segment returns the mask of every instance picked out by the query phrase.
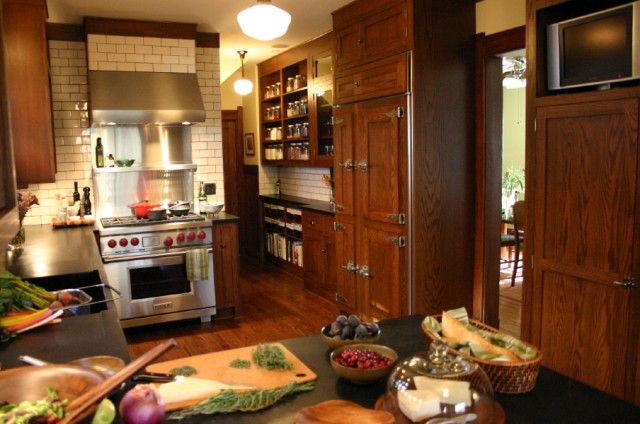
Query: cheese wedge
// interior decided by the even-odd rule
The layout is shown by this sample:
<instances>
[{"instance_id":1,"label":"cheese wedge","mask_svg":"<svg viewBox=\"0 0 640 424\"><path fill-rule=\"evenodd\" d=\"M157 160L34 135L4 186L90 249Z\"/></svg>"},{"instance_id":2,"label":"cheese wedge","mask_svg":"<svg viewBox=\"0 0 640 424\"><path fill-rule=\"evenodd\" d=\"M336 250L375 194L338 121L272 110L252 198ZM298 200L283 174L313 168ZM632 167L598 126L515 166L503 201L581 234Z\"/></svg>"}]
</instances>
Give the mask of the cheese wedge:
<instances>
[{"instance_id":1,"label":"cheese wedge","mask_svg":"<svg viewBox=\"0 0 640 424\"><path fill-rule=\"evenodd\" d=\"M167 404L197 399L202 399L217 395L223 390L227 389L240 390L250 390L256 388L252 386L240 385L231 385L212 380L190 377L184 377L178 376L175 381L159 385L157 388L163 400Z\"/></svg>"},{"instance_id":2,"label":"cheese wedge","mask_svg":"<svg viewBox=\"0 0 640 424\"><path fill-rule=\"evenodd\" d=\"M432 378L424 376L417 376L413 378L415 386L419 390L424 390L436 393L439 397L441 403L457 405L462 403L469 407L471 406L471 396L470 383L466 381L461 381L441 379Z\"/></svg>"},{"instance_id":3,"label":"cheese wedge","mask_svg":"<svg viewBox=\"0 0 640 424\"><path fill-rule=\"evenodd\" d=\"M423 421L427 418L437 415L441 413L439 396L434 392L430 390L407 390L403 391L398 391L398 405L403 414L415 422Z\"/></svg>"},{"instance_id":4,"label":"cheese wedge","mask_svg":"<svg viewBox=\"0 0 640 424\"><path fill-rule=\"evenodd\" d=\"M469 342L479 346L482 350L500 355L505 357L512 362L521 362L521 359L516 355L508 350L495 345L494 345L477 333L469 330L461 323L445 311L442 312L442 333L451 343L465 343Z\"/></svg>"}]
</instances>

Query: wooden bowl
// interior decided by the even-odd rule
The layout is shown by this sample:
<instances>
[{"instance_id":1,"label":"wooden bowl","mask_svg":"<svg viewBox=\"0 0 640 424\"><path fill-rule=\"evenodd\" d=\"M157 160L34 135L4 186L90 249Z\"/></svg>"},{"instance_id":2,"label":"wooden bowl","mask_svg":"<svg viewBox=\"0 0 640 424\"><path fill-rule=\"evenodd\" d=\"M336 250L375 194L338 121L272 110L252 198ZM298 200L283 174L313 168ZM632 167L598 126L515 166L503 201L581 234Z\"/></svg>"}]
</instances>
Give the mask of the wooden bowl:
<instances>
[{"instance_id":1,"label":"wooden bowl","mask_svg":"<svg viewBox=\"0 0 640 424\"><path fill-rule=\"evenodd\" d=\"M370 337L363 338L345 339L341 339L339 336L331 337L327 335L331 326L329 324L321 329L321 338L331 349L335 349L339 347L348 345L357 344L373 344L377 343L380 338L381 334L381 329L374 335Z\"/></svg>"},{"instance_id":2,"label":"wooden bowl","mask_svg":"<svg viewBox=\"0 0 640 424\"><path fill-rule=\"evenodd\" d=\"M67 365L48 365L40 367L21 367L0 372L0 400L12 403L18 403L24 401L34 401L46 397L48 388L57 389L61 399L73 400L86 392L93 387L104 381L104 376L96 371L84 367Z\"/></svg>"},{"instance_id":3,"label":"wooden bowl","mask_svg":"<svg viewBox=\"0 0 640 424\"><path fill-rule=\"evenodd\" d=\"M384 345L370 344L353 344L342 346L337 348L331 353L330 358L331 366L338 376L357 384L366 384L374 382L387 377L396 364L398 357L397 353L392 349ZM339 364L334 360L339 355L348 348L363 350L368 349L390 359L391 363L384 367L369 369L360 369L347 367Z\"/></svg>"}]
</instances>

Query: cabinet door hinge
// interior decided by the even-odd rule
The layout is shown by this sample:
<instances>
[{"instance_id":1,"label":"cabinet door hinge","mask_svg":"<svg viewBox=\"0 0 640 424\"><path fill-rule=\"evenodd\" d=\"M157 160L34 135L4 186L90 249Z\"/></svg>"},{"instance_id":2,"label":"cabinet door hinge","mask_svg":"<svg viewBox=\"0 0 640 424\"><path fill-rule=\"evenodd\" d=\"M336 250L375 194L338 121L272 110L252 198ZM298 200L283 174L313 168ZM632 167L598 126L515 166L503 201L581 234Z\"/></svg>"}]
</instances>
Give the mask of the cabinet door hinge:
<instances>
[{"instance_id":1,"label":"cabinet door hinge","mask_svg":"<svg viewBox=\"0 0 640 424\"><path fill-rule=\"evenodd\" d=\"M337 118L333 116L331 118L331 124L332 126L336 126L341 124L345 121L341 118Z\"/></svg>"},{"instance_id":2,"label":"cabinet door hinge","mask_svg":"<svg viewBox=\"0 0 640 424\"><path fill-rule=\"evenodd\" d=\"M335 232L344 231L345 231L345 226L337 222L333 222L333 229Z\"/></svg>"},{"instance_id":3,"label":"cabinet door hinge","mask_svg":"<svg viewBox=\"0 0 640 424\"><path fill-rule=\"evenodd\" d=\"M346 303L347 303L347 298L342 295L341 294L336 292L335 295L335 299L337 302Z\"/></svg>"},{"instance_id":4,"label":"cabinet door hinge","mask_svg":"<svg viewBox=\"0 0 640 424\"><path fill-rule=\"evenodd\" d=\"M390 221L396 224L405 224L406 222L406 215L403 213L395 213L393 214L389 214L387 217Z\"/></svg>"},{"instance_id":5,"label":"cabinet door hinge","mask_svg":"<svg viewBox=\"0 0 640 424\"><path fill-rule=\"evenodd\" d=\"M402 107L398 107L393 110L386 113L388 114L385 114L389 117L401 118L404 117L404 108Z\"/></svg>"},{"instance_id":6,"label":"cabinet door hinge","mask_svg":"<svg viewBox=\"0 0 640 424\"><path fill-rule=\"evenodd\" d=\"M399 247L400 248L404 248L406 245L406 239L404 236L401 236L397 237L393 237L389 238L389 242Z\"/></svg>"}]
</instances>

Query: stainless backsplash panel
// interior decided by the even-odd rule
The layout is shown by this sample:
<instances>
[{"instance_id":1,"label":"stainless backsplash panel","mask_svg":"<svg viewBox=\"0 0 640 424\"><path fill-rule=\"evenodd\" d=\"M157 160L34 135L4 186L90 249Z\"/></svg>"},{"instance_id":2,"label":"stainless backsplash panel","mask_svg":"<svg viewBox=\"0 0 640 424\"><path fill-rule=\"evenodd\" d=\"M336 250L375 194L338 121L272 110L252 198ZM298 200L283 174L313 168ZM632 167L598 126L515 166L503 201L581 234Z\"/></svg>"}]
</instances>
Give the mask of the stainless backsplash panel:
<instances>
[{"instance_id":1,"label":"stainless backsplash panel","mask_svg":"<svg viewBox=\"0 0 640 424\"><path fill-rule=\"evenodd\" d=\"M91 127L92 139L92 151L95 151L97 137L101 137L105 159L112 153L116 159L135 159L134 166L146 166L159 167L170 164L192 164L191 141L191 127L187 125L174 125L170 126L154 125L108 125L106 126L95 126Z\"/></svg>"},{"instance_id":2,"label":"stainless backsplash panel","mask_svg":"<svg viewBox=\"0 0 640 424\"><path fill-rule=\"evenodd\" d=\"M159 203L180 200L185 200L193 203L193 181L194 171L188 170L162 171L156 170L152 171L140 171L105 173L94 173L95 206L96 214L100 217L126 216L132 214L128 205L145 200Z\"/></svg>"}]
</instances>

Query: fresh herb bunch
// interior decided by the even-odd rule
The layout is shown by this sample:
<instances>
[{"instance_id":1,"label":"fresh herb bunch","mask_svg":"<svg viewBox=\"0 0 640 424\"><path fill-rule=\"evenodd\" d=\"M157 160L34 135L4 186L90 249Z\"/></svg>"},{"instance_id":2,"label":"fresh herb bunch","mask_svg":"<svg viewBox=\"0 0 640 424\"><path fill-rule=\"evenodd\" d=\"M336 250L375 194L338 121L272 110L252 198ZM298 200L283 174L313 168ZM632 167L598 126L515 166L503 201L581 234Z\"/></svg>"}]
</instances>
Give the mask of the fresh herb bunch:
<instances>
[{"instance_id":1,"label":"fresh herb bunch","mask_svg":"<svg viewBox=\"0 0 640 424\"><path fill-rule=\"evenodd\" d=\"M260 344L253 352L252 358L257 366L271 370L279 369L280 370L289 370L293 368L293 365L286 359L283 351L278 346L265 344Z\"/></svg>"},{"instance_id":2,"label":"fresh herb bunch","mask_svg":"<svg viewBox=\"0 0 640 424\"><path fill-rule=\"evenodd\" d=\"M235 359L230 362L230 367L235 368L250 368L251 362L248 360L239 359Z\"/></svg>"},{"instance_id":3,"label":"fresh herb bunch","mask_svg":"<svg viewBox=\"0 0 640 424\"><path fill-rule=\"evenodd\" d=\"M237 392L233 390L224 390L219 394L197 404L179 411L173 413L168 417L171 419L180 419L195 415L202 414L210 415L217 413L227 413L239 411L255 411L269 407L276 403L284 397L297 393L309 391L313 390L315 386L313 382L301 384L292 382L285 386L273 389L265 390L254 390L246 392Z\"/></svg>"},{"instance_id":4,"label":"fresh herb bunch","mask_svg":"<svg viewBox=\"0 0 640 424\"><path fill-rule=\"evenodd\" d=\"M193 367L188 365L180 367L172 368L169 373L175 376L182 376L186 377L197 374L197 370Z\"/></svg>"}]
</instances>

